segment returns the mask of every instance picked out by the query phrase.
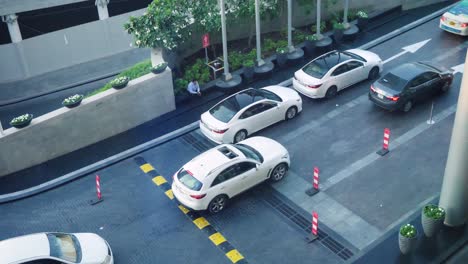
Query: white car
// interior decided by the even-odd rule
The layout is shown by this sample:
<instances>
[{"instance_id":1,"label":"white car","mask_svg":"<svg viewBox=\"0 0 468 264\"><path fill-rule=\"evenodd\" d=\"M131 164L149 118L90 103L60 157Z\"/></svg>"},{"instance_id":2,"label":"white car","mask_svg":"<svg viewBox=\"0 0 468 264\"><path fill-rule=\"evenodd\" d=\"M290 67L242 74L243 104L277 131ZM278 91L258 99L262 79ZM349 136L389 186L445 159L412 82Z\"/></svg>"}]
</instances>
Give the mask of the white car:
<instances>
[{"instance_id":1,"label":"white car","mask_svg":"<svg viewBox=\"0 0 468 264\"><path fill-rule=\"evenodd\" d=\"M282 120L288 120L294 118L298 113L302 111L302 100L299 94L292 89L280 86L269 86L259 89L249 88L232 95L223 100L201 115L200 125L200 129L203 134L216 143L234 143L242 141L249 135Z\"/></svg>"},{"instance_id":2,"label":"white car","mask_svg":"<svg viewBox=\"0 0 468 264\"><path fill-rule=\"evenodd\" d=\"M463 0L453 7L447 12L444 13L440 19L439 27L444 30L453 33L464 36L468 36L468 0Z\"/></svg>"},{"instance_id":3,"label":"white car","mask_svg":"<svg viewBox=\"0 0 468 264\"><path fill-rule=\"evenodd\" d=\"M312 98L329 98L333 97L341 90L366 79L375 79L383 69L383 64L381 58L376 54L369 51L357 49L353 49L345 51L332 51L324 54L314 59L299 70L295 72L293 80L293 86L297 91L306 96Z\"/></svg>"},{"instance_id":4,"label":"white car","mask_svg":"<svg viewBox=\"0 0 468 264\"><path fill-rule=\"evenodd\" d=\"M90 233L60 233L53 232L49 233L38 233L16 237L0 241L0 264L18 264L22 263L41 264L63 263L74 264L78 263L83 264L114 264L113 257L109 244L103 238L96 234Z\"/></svg>"},{"instance_id":5,"label":"white car","mask_svg":"<svg viewBox=\"0 0 468 264\"><path fill-rule=\"evenodd\" d=\"M279 181L284 178L290 165L290 160L288 151L279 143L269 138L257 136L245 140L239 143L233 144L223 144L215 147L199 155L190 161L175 173L173 177L172 190L174 195L179 202L185 206L194 210L204 210L208 209L210 213L216 213L225 208L228 199L261 183L268 179L274 182Z\"/></svg>"}]
</instances>

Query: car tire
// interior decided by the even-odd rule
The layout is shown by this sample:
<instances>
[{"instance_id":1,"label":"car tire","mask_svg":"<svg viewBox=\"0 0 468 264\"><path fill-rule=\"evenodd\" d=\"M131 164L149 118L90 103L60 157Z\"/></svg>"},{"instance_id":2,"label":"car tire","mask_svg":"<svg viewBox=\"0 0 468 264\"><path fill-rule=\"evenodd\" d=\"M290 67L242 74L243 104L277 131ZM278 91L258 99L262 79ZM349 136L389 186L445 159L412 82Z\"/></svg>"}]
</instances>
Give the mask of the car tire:
<instances>
[{"instance_id":1,"label":"car tire","mask_svg":"<svg viewBox=\"0 0 468 264\"><path fill-rule=\"evenodd\" d=\"M325 97L328 99L335 97L337 94L338 93L337 88L336 86L331 86L327 91Z\"/></svg>"},{"instance_id":2,"label":"car tire","mask_svg":"<svg viewBox=\"0 0 468 264\"><path fill-rule=\"evenodd\" d=\"M295 118L298 112L297 109L297 107L293 106L288 108L285 114L285 120L289 120Z\"/></svg>"},{"instance_id":3,"label":"car tire","mask_svg":"<svg viewBox=\"0 0 468 264\"><path fill-rule=\"evenodd\" d=\"M373 80L377 78L379 74L379 68L377 67L373 67L370 71L368 77L369 80Z\"/></svg>"},{"instance_id":4,"label":"car tire","mask_svg":"<svg viewBox=\"0 0 468 264\"><path fill-rule=\"evenodd\" d=\"M226 206L228 199L229 198L225 195L219 195L217 196L211 200L208 206L208 210L211 214L215 214L218 213L223 210Z\"/></svg>"},{"instance_id":5,"label":"car tire","mask_svg":"<svg viewBox=\"0 0 468 264\"><path fill-rule=\"evenodd\" d=\"M281 181L284 177L286 174L288 170L288 167L286 163L281 163L277 165L276 165L272 171L270 175L270 181L275 182Z\"/></svg>"},{"instance_id":6,"label":"car tire","mask_svg":"<svg viewBox=\"0 0 468 264\"><path fill-rule=\"evenodd\" d=\"M445 82L443 86L442 86L440 90L441 90L442 93L444 93L448 91L450 87L450 83L449 82Z\"/></svg>"},{"instance_id":7,"label":"car tire","mask_svg":"<svg viewBox=\"0 0 468 264\"><path fill-rule=\"evenodd\" d=\"M413 102L410 100L408 100L402 107L402 111L406 113L410 111L411 110L413 106Z\"/></svg>"},{"instance_id":8,"label":"car tire","mask_svg":"<svg viewBox=\"0 0 468 264\"><path fill-rule=\"evenodd\" d=\"M233 143L237 143L247 138L247 131L245 130L241 130L237 132L234 137L233 142Z\"/></svg>"}]
</instances>

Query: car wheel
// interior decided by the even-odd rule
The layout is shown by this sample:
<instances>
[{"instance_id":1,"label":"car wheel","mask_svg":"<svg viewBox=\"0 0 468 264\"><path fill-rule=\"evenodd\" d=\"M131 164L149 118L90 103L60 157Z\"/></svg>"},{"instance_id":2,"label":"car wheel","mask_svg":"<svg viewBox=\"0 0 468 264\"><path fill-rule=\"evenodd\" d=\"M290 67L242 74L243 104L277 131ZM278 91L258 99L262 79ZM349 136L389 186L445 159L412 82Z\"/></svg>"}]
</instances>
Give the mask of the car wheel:
<instances>
[{"instance_id":1,"label":"car wheel","mask_svg":"<svg viewBox=\"0 0 468 264\"><path fill-rule=\"evenodd\" d=\"M329 88L328 89L325 96L328 100L329 99L335 97L337 94L337 87L335 86L333 86Z\"/></svg>"},{"instance_id":2,"label":"car wheel","mask_svg":"<svg viewBox=\"0 0 468 264\"><path fill-rule=\"evenodd\" d=\"M446 92L449 90L450 86L449 82L445 82L443 86L441 88L441 92L445 93Z\"/></svg>"},{"instance_id":3,"label":"car wheel","mask_svg":"<svg viewBox=\"0 0 468 264\"><path fill-rule=\"evenodd\" d=\"M377 67L373 67L369 73L368 78L370 80L376 79L378 77L379 73L379 68Z\"/></svg>"},{"instance_id":4,"label":"car wheel","mask_svg":"<svg viewBox=\"0 0 468 264\"><path fill-rule=\"evenodd\" d=\"M410 111L412 108L413 104L411 100L409 100L403 105L402 110L402 111L406 113Z\"/></svg>"},{"instance_id":5,"label":"car wheel","mask_svg":"<svg viewBox=\"0 0 468 264\"><path fill-rule=\"evenodd\" d=\"M247 138L247 132L245 130L241 130L237 132L234 137L234 143L237 143Z\"/></svg>"},{"instance_id":6,"label":"car wheel","mask_svg":"<svg viewBox=\"0 0 468 264\"><path fill-rule=\"evenodd\" d=\"M293 106L289 108L288 109L285 115L285 119L288 120L293 119L297 114L297 108L294 106Z\"/></svg>"},{"instance_id":7,"label":"car wheel","mask_svg":"<svg viewBox=\"0 0 468 264\"><path fill-rule=\"evenodd\" d=\"M282 164L278 164L273 170L270 175L270 180L273 182L277 182L283 179L287 172L288 168L288 166L284 163L280 163Z\"/></svg>"},{"instance_id":8,"label":"car wheel","mask_svg":"<svg viewBox=\"0 0 468 264\"><path fill-rule=\"evenodd\" d=\"M228 198L226 195L219 195L212 199L208 206L208 209L210 213L215 214L223 210L227 204Z\"/></svg>"}]
</instances>

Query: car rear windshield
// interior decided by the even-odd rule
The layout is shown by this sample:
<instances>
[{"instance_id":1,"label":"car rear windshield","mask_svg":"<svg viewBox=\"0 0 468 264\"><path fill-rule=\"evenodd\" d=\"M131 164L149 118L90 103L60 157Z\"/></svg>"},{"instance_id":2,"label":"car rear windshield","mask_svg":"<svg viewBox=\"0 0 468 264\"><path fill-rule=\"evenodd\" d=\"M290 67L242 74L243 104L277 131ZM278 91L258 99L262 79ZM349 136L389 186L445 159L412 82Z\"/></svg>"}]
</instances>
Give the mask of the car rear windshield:
<instances>
[{"instance_id":1,"label":"car rear windshield","mask_svg":"<svg viewBox=\"0 0 468 264\"><path fill-rule=\"evenodd\" d=\"M188 188L194 191L198 191L201 190L203 184L194 177L193 176L190 172L183 169L181 169L177 175L178 180L184 185Z\"/></svg>"},{"instance_id":2,"label":"car rear windshield","mask_svg":"<svg viewBox=\"0 0 468 264\"><path fill-rule=\"evenodd\" d=\"M238 106L237 108L233 103L235 103L231 100L227 100L222 102L215 106L211 109L209 111L212 116L222 122L227 123L235 116L238 110L237 111Z\"/></svg>"},{"instance_id":3,"label":"car rear windshield","mask_svg":"<svg viewBox=\"0 0 468 264\"><path fill-rule=\"evenodd\" d=\"M315 78L320 79L326 74L329 69L328 67L324 67L324 65L323 64L318 62L319 61L313 61L307 65L302 69L305 73Z\"/></svg>"},{"instance_id":4,"label":"car rear windshield","mask_svg":"<svg viewBox=\"0 0 468 264\"><path fill-rule=\"evenodd\" d=\"M403 79L391 73L388 73L377 82L393 90L398 91L402 91L406 84L406 81Z\"/></svg>"},{"instance_id":5,"label":"car rear windshield","mask_svg":"<svg viewBox=\"0 0 468 264\"><path fill-rule=\"evenodd\" d=\"M81 250L80 245L77 239L74 235L69 234L53 233L47 233L47 237L49 241L50 249L50 255L54 257L66 260L72 262L81 262Z\"/></svg>"}]
</instances>

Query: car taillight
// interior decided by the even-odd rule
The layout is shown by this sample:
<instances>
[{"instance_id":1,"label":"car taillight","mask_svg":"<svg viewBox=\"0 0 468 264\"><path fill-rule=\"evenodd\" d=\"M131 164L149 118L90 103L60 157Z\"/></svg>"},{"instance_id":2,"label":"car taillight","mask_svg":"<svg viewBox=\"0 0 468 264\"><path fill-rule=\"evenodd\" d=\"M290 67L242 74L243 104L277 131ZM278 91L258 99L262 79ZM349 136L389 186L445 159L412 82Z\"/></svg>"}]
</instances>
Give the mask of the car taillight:
<instances>
[{"instance_id":1,"label":"car taillight","mask_svg":"<svg viewBox=\"0 0 468 264\"><path fill-rule=\"evenodd\" d=\"M464 28L466 28L468 25L468 23L461 23L461 27Z\"/></svg>"},{"instance_id":2,"label":"car taillight","mask_svg":"<svg viewBox=\"0 0 468 264\"><path fill-rule=\"evenodd\" d=\"M393 101L398 101L399 97L397 96L393 96L391 97L387 97Z\"/></svg>"},{"instance_id":3,"label":"car taillight","mask_svg":"<svg viewBox=\"0 0 468 264\"><path fill-rule=\"evenodd\" d=\"M221 134L225 133L228 129L229 128L225 129L213 129L212 131L215 133Z\"/></svg>"},{"instance_id":4,"label":"car taillight","mask_svg":"<svg viewBox=\"0 0 468 264\"><path fill-rule=\"evenodd\" d=\"M319 84L315 85L306 85L310 88L315 89L319 88L322 84Z\"/></svg>"},{"instance_id":5,"label":"car taillight","mask_svg":"<svg viewBox=\"0 0 468 264\"><path fill-rule=\"evenodd\" d=\"M445 22L446 21L446 17L442 16L440 19L440 20Z\"/></svg>"},{"instance_id":6,"label":"car taillight","mask_svg":"<svg viewBox=\"0 0 468 264\"><path fill-rule=\"evenodd\" d=\"M376 92L376 90L373 86L372 84L370 87L370 89L374 92Z\"/></svg>"},{"instance_id":7,"label":"car taillight","mask_svg":"<svg viewBox=\"0 0 468 264\"><path fill-rule=\"evenodd\" d=\"M198 195L191 195L189 196L195 199L201 199L205 197L207 195L205 194L202 194Z\"/></svg>"}]
</instances>

